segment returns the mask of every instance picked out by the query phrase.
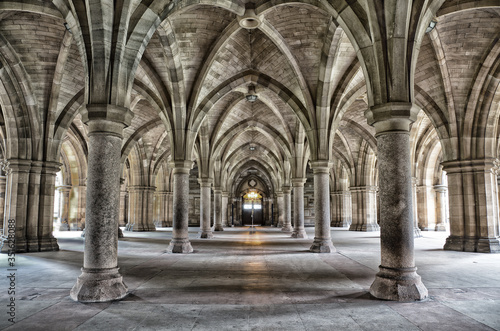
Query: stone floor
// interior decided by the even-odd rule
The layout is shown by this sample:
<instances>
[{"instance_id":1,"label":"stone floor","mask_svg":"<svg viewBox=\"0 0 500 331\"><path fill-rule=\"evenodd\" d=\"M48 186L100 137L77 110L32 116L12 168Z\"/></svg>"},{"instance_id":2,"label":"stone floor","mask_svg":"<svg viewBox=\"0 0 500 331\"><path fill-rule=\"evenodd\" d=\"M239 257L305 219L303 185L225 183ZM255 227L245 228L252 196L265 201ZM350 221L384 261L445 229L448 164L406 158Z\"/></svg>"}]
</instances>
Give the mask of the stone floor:
<instances>
[{"instance_id":1,"label":"stone floor","mask_svg":"<svg viewBox=\"0 0 500 331\"><path fill-rule=\"evenodd\" d=\"M250 233L249 228L233 228L217 234L215 239L195 239L198 228L189 228L195 253L190 255L164 254L172 231L168 228L154 233L125 233L126 238L119 241L119 266L131 293L121 302L94 304L75 303L69 297L69 292L80 272L83 258L83 241L78 232L64 232L56 233L62 251L16 255L16 324L12 325L7 319L7 255L0 256L0 329L13 330L279 330L500 330L500 255L442 251L446 233L423 232L424 237L415 240L416 262L424 283L429 290L430 297L426 302L406 303L389 302L372 299L368 293L369 287L374 278L380 259L378 232L370 233L350 232L342 229L332 230L333 241L339 252L332 254L314 254L307 251L313 239L294 239L275 228L257 228L256 233ZM313 229L308 227L307 232L313 238Z\"/></svg>"}]
</instances>

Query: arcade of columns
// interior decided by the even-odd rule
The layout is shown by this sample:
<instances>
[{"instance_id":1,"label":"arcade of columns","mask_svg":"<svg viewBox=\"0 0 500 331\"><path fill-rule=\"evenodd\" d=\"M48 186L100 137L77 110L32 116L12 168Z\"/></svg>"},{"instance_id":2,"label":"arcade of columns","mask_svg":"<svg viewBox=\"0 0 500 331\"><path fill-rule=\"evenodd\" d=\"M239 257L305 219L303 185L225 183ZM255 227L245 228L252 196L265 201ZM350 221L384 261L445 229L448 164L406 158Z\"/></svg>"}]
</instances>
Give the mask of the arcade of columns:
<instances>
[{"instance_id":1,"label":"arcade of columns","mask_svg":"<svg viewBox=\"0 0 500 331\"><path fill-rule=\"evenodd\" d=\"M72 299L83 302L101 302L122 299L128 290L119 272L117 256L118 224L130 231L154 231L156 226L172 226L172 240L164 246L169 253L193 253L187 226L200 225L199 237L208 240L234 222L230 217L241 214L241 196L250 189L246 184L250 178L258 178L259 193L265 195L265 222L273 220L294 238L306 238L305 225L315 225L311 253L335 253L329 227L347 227L353 231L381 231L381 266L369 292L377 298L400 301L423 300L428 292L416 271L412 244L421 231L451 230L443 249L491 253L500 251L497 168L500 104L500 6L494 1L383 1L219 1L211 6L206 1L170 0L139 1L7 0L0 3L0 84L2 172L0 176L0 202L4 228L2 252L8 251L8 235L15 239L17 253L58 250L57 240L52 236L55 192L59 191L60 230L85 227L85 251L82 272L71 291ZM15 219L16 230L9 234L7 222ZM55 187L57 172L62 171L62 185Z\"/></svg>"}]
</instances>

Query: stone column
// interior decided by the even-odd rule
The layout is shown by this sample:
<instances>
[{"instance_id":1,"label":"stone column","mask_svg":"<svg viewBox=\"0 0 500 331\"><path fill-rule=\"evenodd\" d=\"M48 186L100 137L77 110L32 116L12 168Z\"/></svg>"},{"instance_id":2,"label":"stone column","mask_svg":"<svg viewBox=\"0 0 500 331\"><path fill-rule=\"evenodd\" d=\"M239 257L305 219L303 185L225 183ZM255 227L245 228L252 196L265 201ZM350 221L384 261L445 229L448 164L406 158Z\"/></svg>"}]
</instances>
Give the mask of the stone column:
<instances>
[{"instance_id":1,"label":"stone column","mask_svg":"<svg viewBox=\"0 0 500 331\"><path fill-rule=\"evenodd\" d=\"M120 200L120 207L119 222L119 226L126 226L127 222L127 220L126 222L128 211L127 213L128 208L126 199L128 192L127 193L127 188L124 184L124 180L122 179L121 179Z\"/></svg>"},{"instance_id":2,"label":"stone column","mask_svg":"<svg viewBox=\"0 0 500 331\"><path fill-rule=\"evenodd\" d=\"M368 119L369 124L375 126L378 152L379 186L380 209L382 218L380 222L381 252L381 264L375 279L370 289L370 293L377 298L386 300L405 301L423 300L428 296L427 290L416 271L414 259L414 228L412 198L409 129L411 123L415 120L418 109L409 103L391 103L373 107L365 113Z\"/></svg>"},{"instance_id":3,"label":"stone column","mask_svg":"<svg viewBox=\"0 0 500 331\"><path fill-rule=\"evenodd\" d=\"M167 205L168 203L167 212L167 225L165 226L172 227L173 225L173 194L172 192L168 192L167 195Z\"/></svg>"},{"instance_id":4,"label":"stone column","mask_svg":"<svg viewBox=\"0 0 500 331\"><path fill-rule=\"evenodd\" d=\"M22 198L25 194L22 187L27 187L27 185L21 186L21 192L21 196L17 196L18 188L17 184L19 180L26 181L26 175L27 171L22 171L27 168L27 164L23 166L22 169L18 169L16 162L11 166L9 160L2 161L2 169L6 177L4 213L3 226L3 235L0 237L1 241L0 248L2 253L15 252L26 252L26 241L24 232L20 226L23 222L22 218L17 217L16 212L17 210L16 205L17 203L21 204L25 201ZM25 212L24 207L20 211Z\"/></svg>"},{"instance_id":5,"label":"stone column","mask_svg":"<svg viewBox=\"0 0 500 331\"><path fill-rule=\"evenodd\" d=\"M129 215L129 222L126 229L128 231L140 232L151 231L156 231L156 228L153 222L153 199L155 191L155 187L147 186L129 186L128 188L130 205L131 207Z\"/></svg>"},{"instance_id":6,"label":"stone column","mask_svg":"<svg viewBox=\"0 0 500 331\"><path fill-rule=\"evenodd\" d=\"M69 217L70 201L70 195L72 187L73 186L65 185L64 186L60 186L57 188L60 193L60 202L59 206L60 208L59 212L60 218L60 225L58 230L61 231L69 231L70 229Z\"/></svg>"},{"instance_id":7,"label":"stone column","mask_svg":"<svg viewBox=\"0 0 500 331\"><path fill-rule=\"evenodd\" d=\"M423 237L422 236L419 226L418 228L418 213L417 208L418 210L417 195L417 178L413 177L411 178L412 190L412 199L413 209L414 231L414 237L417 238Z\"/></svg>"},{"instance_id":8,"label":"stone column","mask_svg":"<svg viewBox=\"0 0 500 331\"><path fill-rule=\"evenodd\" d=\"M352 222L349 229L351 231L366 231L364 232L377 231L380 229L377 221L377 190L375 186L361 186L357 187L349 187L352 199Z\"/></svg>"},{"instance_id":9,"label":"stone column","mask_svg":"<svg viewBox=\"0 0 500 331\"><path fill-rule=\"evenodd\" d=\"M0 228L4 229L3 228L5 204L6 183L6 177L2 170L0 170Z\"/></svg>"},{"instance_id":10,"label":"stone column","mask_svg":"<svg viewBox=\"0 0 500 331\"><path fill-rule=\"evenodd\" d=\"M211 193L212 179L206 178L202 178L198 180L200 187L200 231L198 235L199 238L204 238L208 239L213 238L213 235L210 222L211 204Z\"/></svg>"},{"instance_id":11,"label":"stone column","mask_svg":"<svg viewBox=\"0 0 500 331\"><path fill-rule=\"evenodd\" d=\"M119 204L120 188L121 151L124 127L130 124L133 114L129 109L111 105L87 105L87 111L83 113L83 121L88 124L88 160L85 239L84 260L82 271L70 293L71 299L82 302L103 302L121 299L127 294L127 288L119 272L117 257Z\"/></svg>"},{"instance_id":12,"label":"stone column","mask_svg":"<svg viewBox=\"0 0 500 331\"><path fill-rule=\"evenodd\" d=\"M78 210L77 223L77 227L78 231L83 229L85 225L86 211L86 187L85 185L81 185L77 188L79 189ZM126 207L124 211L125 219L125 224L127 219L127 210ZM128 199L128 195L125 196L125 200L127 203Z\"/></svg>"},{"instance_id":13,"label":"stone column","mask_svg":"<svg viewBox=\"0 0 500 331\"><path fill-rule=\"evenodd\" d=\"M168 213L167 191L158 191L155 193L155 197L156 205L155 212L156 214L154 218L156 220L155 222L155 226L162 227L166 227L167 225L167 211Z\"/></svg>"},{"instance_id":14,"label":"stone column","mask_svg":"<svg viewBox=\"0 0 500 331\"><path fill-rule=\"evenodd\" d=\"M310 249L311 252L320 253L328 253L335 252L336 250L332 243L330 229L330 200L329 177L330 164L326 161L316 161L311 163L312 168L314 175L314 196L315 218L315 234L314 241Z\"/></svg>"},{"instance_id":15,"label":"stone column","mask_svg":"<svg viewBox=\"0 0 500 331\"><path fill-rule=\"evenodd\" d=\"M337 191L331 193L332 205L332 216L331 227L340 227L342 228L349 227L352 222L352 212L350 200L351 200L351 193L348 191Z\"/></svg>"},{"instance_id":16,"label":"stone column","mask_svg":"<svg viewBox=\"0 0 500 331\"><path fill-rule=\"evenodd\" d=\"M476 160L453 161L443 162L443 170L447 172L448 180L450 215L450 234L443 249L452 250L474 252L484 252L491 253L500 251L499 236L498 194L496 174L496 159L480 159Z\"/></svg>"},{"instance_id":17,"label":"stone column","mask_svg":"<svg viewBox=\"0 0 500 331\"><path fill-rule=\"evenodd\" d=\"M38 210L38 238L39 244L38 251L57 251L59 248L57 241L53 234L54 201L55 189L56 174L60 169L61 163L56 162L45 161L42 166L40 181L40 198Z\"/></svg>"},{"instance_id":18,"label":"stone column","mask_svg":"<svg viewBox=\"0 0 500 331\"><path fill-rule=\"evenodd\" d=\"M284 195L282 191L277 191L276 194L277 205L275 205L275 209L276 207L278 211L277 226L278 227L282 228L284 223Z\"/></svg>"},{"instance_id":19,"label":"stone column","mask_svg":"<svg viewBox=\"0 0 500 331\"><path fill-rule=\"evenodd\" d=\"M446 199L447 185L435 185L434 188L436 195L436 226L435 231L446 231L447 224L446 213Z\"/></svg>"},{"instance_id":20,"label":"stone column","mask_svg":"<svg viewBox=\"0 0 500 331\"><path fill-rule=\"evenodd\" d=\"M214 189L214 218L215 222L214 231L224 231L223 227L222 218L222 191L219 189Z\"/></svg>"},{"instance_id":21,"label":"stone column","mask_svg":"<svg viewBox=\"0 0 500 331\"><path fill-rule=\"evenodd\" d=\"M291 190L289 186L284 186L283 189L283 195L284 205L283 203L284 215L282 231L287 232L292 232L293 230L291 222Z\"/></svg>"},{"instance_id":22,"label":"stone column","mask_svg":"<svg viewBox=\"0 0 500 331\"><path fill-rule=\"evenodd\" d=\"M227 227L229 226L228 221L228 193L226 192L222 192L221 197L221 221L222 227Z\"/></svg>"},{"instance_id":23,"label":"stone column","mask_svg":"<svg viewBox=\"0 0 500 331\"><path fill-rule=\"evenodd\" d=\"M293 238L307 238L307 235L305 231L304 224L304 185L307 179L303 178L293 178L292 181L294 200L294 227L292 235Z\"/></svg>"},{"instance_id":24,"label":"stone column","mask_svg":"<svg viewBox=\"0 0 500 331\"><path fill-rule=\"evenodd\" d=\"M173 224L172 239L167 249L167 253L190 253L194 251L189 240L188 230L189 202L189 173L192 165L192 161L176 161L171 164L173 179L173 204L172 208L173 212Z\"/></svg>"},{"instance_id":25,"label":"stone column","mask_svg":"<svg viewBox=\"0 0 500 331\"><path fill-rule=\"evenodd\" d=\"M417 187L417 206L418 228L422 231L436 231L436 221L437 217L436 212L436 202L435 191L432 186L428 185L421 185Z\"/></svg>"}]
</instances>

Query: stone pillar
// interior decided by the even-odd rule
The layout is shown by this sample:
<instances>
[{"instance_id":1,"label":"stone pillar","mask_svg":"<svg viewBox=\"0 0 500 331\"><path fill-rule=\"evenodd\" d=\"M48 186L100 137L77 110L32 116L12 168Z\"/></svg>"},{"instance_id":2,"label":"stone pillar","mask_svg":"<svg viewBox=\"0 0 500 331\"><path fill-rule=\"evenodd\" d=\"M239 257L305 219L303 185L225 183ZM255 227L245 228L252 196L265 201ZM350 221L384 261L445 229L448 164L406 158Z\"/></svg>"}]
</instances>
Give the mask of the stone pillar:
<instances>
[{"instance_id":1,"label":"stone pillar","mask_svg":"<svg viewBox=\"0 0 500 331\"><path fill-rule=\"evenodd\" d=\"M228 221L228 193L226 192L222 192L221 197L221 221L222 227L227 227L229 226Z\"/></svg>"},{"instance_id":2,"label":"stone pillar","mask_svg":"<svg viewBox=\"0 0 500 331\"><path fill-rule=\"evenodd\" d=\"M446 199L447 185L435 185L434 188L436 195L436 226L435 231L446 231L446 227L448 226L447 222L446 213Z\"/></svg>"},{"instance_id":3,"label":"stone pillar","mask_svg":"<svg viewBox=\"0 0 500 331\"><path fill-rule=\"evenodd\" d=\"M0 240L1 252L7 252L11 251L19 253L45 251L54 251L59 249L56 239L52 236L53 224L53 216L55 185L55 175L59 168L60 164L55 162L35 162L17 159L11 159L4 162L4 169L6 173L6 179L3 229L4 233Z\"/></svg>"},{"instance_id":4,"label":"stone pillar","mask_svg":"<svg viewBox=\"0 0 500 331\"><path fill-rule=\"evenodd\" d=\"M276 197L277 205L275 205L275 208L277 208L278 214L277 223L277 227L278 227L282 228L284 223L284 195L282 191L278 191L277 193L276 191Z\"/></svg>"},{"instance_id":5,"label":"stone pillar","mask_svg":"<svg viewBox=\"0 0 500 331\"><path fill-rule=\"evenodd\" d=\"M61 163L55 162L47 162L49 161L43 163L40 181L40 199L38 207L38 238L39 244L38 251L55 251L60 250L56 239L53 235L54 198L55 190L56 173L60 170Z\"/></svg>"},{"instance_id":6,"label":"stone pillar","mask_svg":"<svg viewBox=\"0 0 500 331\"><path fill-rule=\"evenodd\" d=\"M6 184L6 177L2 170L0 170L0 228L4 229L3 228L5 204Z\"/></svg>"},{"instance_id":7,"label":"stone pillar","mask_svg":"<svg viewBox=\"0 0 500 331\"><path fill-rule=\"evenodd\" d=\"M155 192L155 187L147 186L128 186L129 198L129 205L131 206L129 216L129 221L126 228L127 231L141 232L150 231L156 231L156 228L153 222L153 199Z\"/></svg>"},{"instance_id":8,"label":"stone pillar","mask_svg":"<svg viewBox=\"0 0 500 331\"><path fill-rule=\"evenodd\" d=\"M435 191L432 186L426 185L422 185L417 187L417 206L418 228L422 231L436 231L436 221L437 219L435 202L436 200L435 194L436 195Z\"/></svg>"},{"instance_id":9,"label":"stone pillar","mask_svg":"<svg viewBox=\"0 0 500 331\"><path fill-rule=\"evenodd\" d=\"M212 179L206 178L202 178L198 180L200 187L200 232L198 233L198 237L208 239L213 238L213 235L210 222L211 206L211 191Z\"/></svg>"},{"instance_id":10,"label":"stone pillar","mask_svg":"<svg viewBox=\"0 0 500 331\"><path fill-rule=\"evenodd\" d=\"M314 175L314 196L315 218L315 234L314 241L310 249L311 252L320 253L328 253L335 252L336 250L332 243L330 229L330 200L329 177L330 164L326 161L316 161L311 163L312 168Z\"/></svg>"},{"instance_id":11,"label":"stone pillar","mask_svg":"<svg viewBox=\"0 0 500 331\"><path fill-rule=\"evenodd\" d=\"M331 193L332 205L332 216L331 227L340 227L342 228L349 227L352 222L351 192L347 191L337 191Z\"/></svg>"},{"instance_id":12,"label":"stone pillar","mask_svg":"<svg viewBox=\"0 0 500 331\"><path fill-rule=\"evenodd\" d=\"M59 208L60 222L59 231L69 231L70 229L69 217L70 201L70 195L72 187L73 186L65 185L57 188L60 193Z\"/></svg>"},{"instance_id":13,"label":"stone pillar","mask_svg":"<svg viewBox=\"0 0 500 331\"><path fill-rule=\"evenodd\" d=\"M77 229L82 231L85 225L86 211L86 186L84 185L80 185L79 187L78 185L79 195L78 204ZM124 211L125 219L125 224L127 219L127 210L125 207ZM125 198L126 204L128 200L128 195L126 195Z\"/></svg>"},{"instance_id":14,"label":"stone pillar","mask_svg":"<svg viewBox=\"0 0 500 331\"><path fill-rule=\"evenodd\" d=\"M294 227L292 235L293 238L307 238L307 235L305 231L304 224L304 185L307 179L303 178L293 178L292 181L294 200Z\"/></svg>"},{"instance_id":15,"label":"stone pillar","mask_svg":"<svg viewBox=\"0 0 500 331\"><path fill-rule=\"evenodd\" d=\"M379 178L379 194L381 215L380 226L381 248L381 264L375 279L370 289L370 293L377 298L386 300L405 301L423 300L428 296L427 290L416 271L414 259L414 228L412 198L410 154L409 131L410 124L415 120L418 109L409 103L390 103L373 107L365 113L368 119L369 124L374 126L376 131Z\"/></svg>"},{"instance_id":16,"label":"stone pillar","mask_svg":"<svg viewBox=\"0 0 500 331\"><path fill-rule=\"evenodd\" d=\"M447 171L448 181L450 214L450 234L443 249L452 250L474 252L484 252L491 253L500 251L499 238L498 192L496 174L496 159L480 159L476 160L455 161L443 162L443 170Z\"/></svg>"},{"instance_id":17,"label":"stone pillar","mask_svg":"<svg viewBox=\"0 0 500 331\"><path fill-rule=\"evenodd\" d=\"M126 186L124 184L124 179L121 179L120 200L120 205L119 222L119 226L125 226L128 222L128 216L127 218L128 211L127 198L127 194L128 194Z\"/></svg>"},{"instance_id":18,"label":"stone pillar","mask_svg":"<svg viewBox=\"0 0 500 331\"><path fill-rule=\"evenodd\" d=\"M284 186L283 189L283 195L284 205L283 203L284 215L282 231L287 232L292 232L293 230L291 222L291 190L289 186Z\"/></svg>"},{"instance_id":19,"label":"stone pillar","mask_svg":"<svg viewBox=\"0 0 500 331\"><path fill-rule=\"evenodd\" d=\"M125 108L111 105L87 105L87 111L83 113L83 121L88 124L88 161L87 184L86 215L84 261L82 271L70 293L71 299L82 302L103 302L121 299L127 294L127 288L119 272L117 257L119 204L120 188L121 151L124 127L130 124L133 115L131 111Z\"/></svg>"},{"instance_id":20,"label":"stone pillar","mask_svg":"<svg viewBox=\"0 0 500 331\"><path fill-rule=\"evenodd\" d=\"M167 212L167 225L165 226L172 227L173 225L173 194L172 192L168 192L167 195L167 205L168 203Z\"/></svg>"},{"instance_id":21,"label":"stone pillar","mask_svg":"<svg viewBox=\"0 0 500 331\"><path fill-rule=\"evenodd\" d=\"M215 222L214 231L224 231L223 227L222 218L222 191L219 189L214 189L214 218Z\"/></svg>"},{"instance_id":22,"label":"stone pillar","mask_svg":"<svg viewBox=\"0 0 500 331\"><path fill-rule=\"evenodd\" d=\"M414 237L417 238L423 237L422 236L419 226L418 228L418 213L417 192L417 182L418 182L417 178L413 177L411 178L412 190L412 200L413 208L412 213L413 211L414 231Z\"/></svg>"},{"instance_id":23,"label":"stone pillar","mask_svg":"<svg viewBox=\"0 0 500 331\"><path fill-rule=\"evenodd\" d=\"M168 221L167 222L168 212L168 201L167 196L168 192L166 191L158 191L156 193L157 209L156 226L161 227L167 227Z\"/></svg>"},{"instance_id":24,"label":"stone pillar","mask_svg":"<svg viewBox=\"0 0 500 331\"><path fill-rule=\"evenodd\" d=\"M167 249L167 253L190 253L194 251L189 240L188 232L189 200L189 173L192 165L192 161L178 161L171 164L173 179L173 204L172 208L173 212L173 224L172 239Z\"/></svg>"},{"instance_id":25,"label":"stone pillar","mask_svg":"<svg viewBox=\"0 0 500 331\"><path fill-rule=\"evenodd\" d=\"M350 191L352 199L352 222L349 229L351 231L364 231L368 232L373 231L377 231L380 229L377 221L377 191L375 186L360 186L358 187L350 187Z\"/></svg>"}]
</instances>

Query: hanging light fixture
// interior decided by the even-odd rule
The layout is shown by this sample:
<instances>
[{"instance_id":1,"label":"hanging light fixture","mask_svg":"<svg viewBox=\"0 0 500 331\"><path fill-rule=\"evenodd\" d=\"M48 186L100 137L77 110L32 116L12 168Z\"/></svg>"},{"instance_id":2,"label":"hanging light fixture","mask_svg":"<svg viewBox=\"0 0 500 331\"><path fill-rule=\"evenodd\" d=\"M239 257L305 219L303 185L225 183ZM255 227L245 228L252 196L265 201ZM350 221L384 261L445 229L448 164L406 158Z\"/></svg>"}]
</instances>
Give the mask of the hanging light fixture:
<instances>
[{"instance_id":1,"label":"hanging light fixture","mask_svg":"<svg viewBox=\"0 0 500 331\"><path fill-rule=\"evenodd\" d=\"M246 100L249 102L255 102L258 98L258 97L255 92L255 86L253 85L249 85L248 88L248 92L245 96Z\"/></svg>"},{"instance_id":2,"label":"hanging light fixture","mask_svg":"<svg viewBox=\"0 0 500 331\"><path fill-rule=\"evenodd\" d=\"M428 27L427 27L425 32L428 33L430 33L435 27L437 23L438 22L434 20L430 20L432 21L430 22Z\"/></svg>"}]
</instances>

